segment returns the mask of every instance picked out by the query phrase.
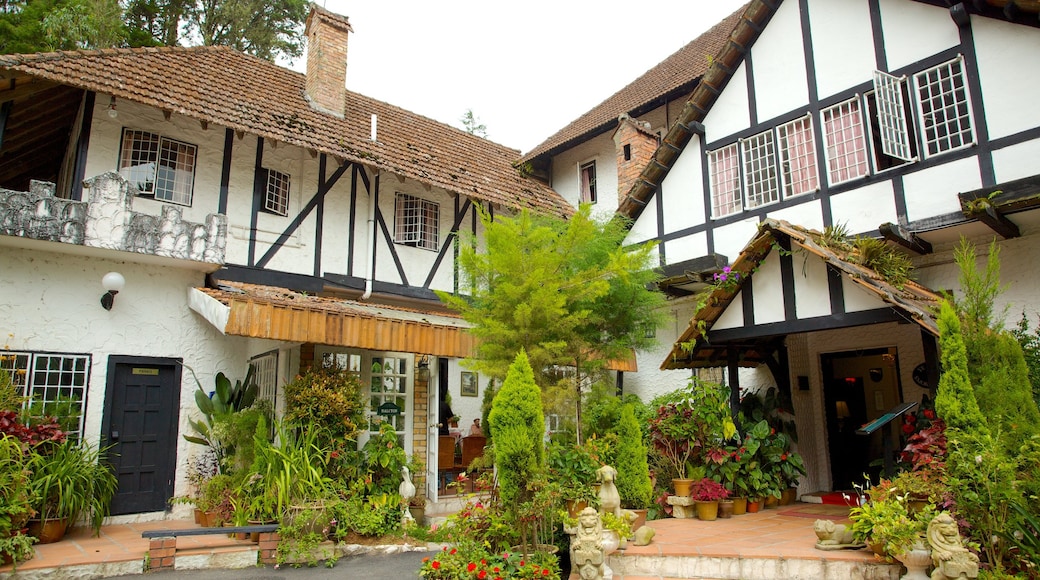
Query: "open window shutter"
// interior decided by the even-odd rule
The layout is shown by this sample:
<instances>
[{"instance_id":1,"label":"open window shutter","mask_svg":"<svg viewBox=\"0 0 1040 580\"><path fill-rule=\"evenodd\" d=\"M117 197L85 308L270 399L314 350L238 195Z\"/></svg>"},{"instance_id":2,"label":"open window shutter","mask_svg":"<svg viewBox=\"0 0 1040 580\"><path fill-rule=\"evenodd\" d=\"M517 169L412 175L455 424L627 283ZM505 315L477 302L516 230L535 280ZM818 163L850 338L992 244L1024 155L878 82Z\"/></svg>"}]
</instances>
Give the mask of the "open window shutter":
<instances>
[{"instance_id":1,"label":"open window shutter","mask_svg":"<svg viewBox=\"0 0 1040 580\"><path fill-rule=\"evenodd\" d=\"M406 195L397 195L395 203L395 243L419 243L421 236L421 201L417 198Z\"/></svg>"},{"instance_id":2,"label":"open window shutter","mask_svg":"<svg viewBox=\"0 0 1040 580\"><path fill-rule=\"evenodd\" d=\"M912 161L916 158L912 154L906 120L906 112L903 96L903 84L906 77L896 77L880 71L874 71L873 80L877 105L877 114L878 130L881 141L882 149L885 154L905 161Z\"/></svg>"}]
</instances>

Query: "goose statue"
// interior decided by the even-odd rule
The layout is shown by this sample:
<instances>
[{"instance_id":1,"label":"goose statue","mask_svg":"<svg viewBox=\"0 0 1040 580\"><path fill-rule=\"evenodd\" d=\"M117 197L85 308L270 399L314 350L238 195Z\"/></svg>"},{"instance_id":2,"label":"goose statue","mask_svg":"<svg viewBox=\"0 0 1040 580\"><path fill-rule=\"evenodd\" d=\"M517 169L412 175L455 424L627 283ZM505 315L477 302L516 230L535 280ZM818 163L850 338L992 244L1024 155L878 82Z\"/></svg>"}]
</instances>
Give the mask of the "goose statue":
<instances>
[{"instance_id":1,"label":"goose statue","mask_svg":"<svg viewBox=\"0 0 1040 580\"><path fill-rule=\"evenodd\" d=\"M404 521L414 521L408 508L410 501L416 494L416 489L411 480L410 470L406 466L402 466L401 469L403 479L399 487L399 494L402 498L403 512L402 516Z\"/></svg>"}]
</instances>

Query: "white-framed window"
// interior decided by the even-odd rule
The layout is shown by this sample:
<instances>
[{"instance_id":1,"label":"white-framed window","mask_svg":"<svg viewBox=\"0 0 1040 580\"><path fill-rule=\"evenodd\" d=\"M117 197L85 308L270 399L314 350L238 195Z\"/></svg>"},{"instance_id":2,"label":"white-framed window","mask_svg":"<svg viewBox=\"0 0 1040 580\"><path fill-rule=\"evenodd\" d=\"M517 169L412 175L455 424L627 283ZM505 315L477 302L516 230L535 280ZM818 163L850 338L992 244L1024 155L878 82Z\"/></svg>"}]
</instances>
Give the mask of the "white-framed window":
<instances>
[{"instance_id":1,"label":"white-framed window","mask_svg":"<svg viewBox=\"0 0 1040 580\"><path fill-rule=\"evenodd\" d=\"M911 135L907 121L907 110L904 87L906 77L896 77L880 71L874 71L873 78L874 92L867 97L870 117L876 125L872 127L873 139L879 143L881 151L884 155L908 162L915 159L912 147Z\"/></svg>"},{"instance_id":2,"label":"white-framed window","mask_svg":"<svg viewBox=\"0 0 1040 580\"><path fill-rule=\"evenodd\" d=\"M413 410L412 394L414 355L402 353L389 353L345 350L330 347L317 355L323 367L341 369L356 375L366 388L368 429L364 429L358 440L359 446L363 446L370 434L377 433L381 422L390 422L394 427L403 446L410 454L412 443L412 430L411 421ZM379 408L387 403L391 403L399 409L397 414L379 414Z\"/></svg>"},{"instance_id":3,"label":"white-framed window","mask_svg":"<svg viewBox=\"0 0 1040 580\"><path fill-rule=\"evenodd\" d=\"M556 433L561 431L561 422L559 414L547 414L544 416L545 424L545 429L547 433Z\"/></svg>"},{"instance_id":4,"label":"white-framed window","mask_svg":"<svg viewBox=\"0 0 1040 580\"><path fill-rule=\"evenodd\" d=\"M23 407L32 417L55 417L71 438L81 439L91 361L90 354L64 354L32 352L0 351L0 371L8 375L20 396L26 397Z\"/></svg>"},{"instance_id":5,"label":"white-framed window","mask_svg":"<svg viewBox=\"0 0 1040 580\"><path fill-rule=\"evenodd\" d=\"M918 106L918 118L923 144L925 158L938 154L963 148L974 144L974 133L972 123L972 112L963 67L963 57L958 54L957 58L930 69L917 73L913 76L916 101Z\"/></svg>"},{"instance_id":6,"label":"white-framed window","mask_svg":"<svg viewBox=\"0 0 1040 580\"><path fill-rule=\"evenodd\" d=\"M197 155L197 147L152 133L124 128L122 137L119 167L119 173L137 189L138 195L149 196L161 201L190 206L192 202L192 194Z\"/></svg>"},{"instance_id":7,"label":"white-framed window","mask_svg":"<svg viewBox=\"0 0 1040 580\"><path fill-rule=\"evenodd\" d=\"M781 173L784 199L813 192L819 189L819 183L814 134L811 116L807 116L777 127L778 148L782 169Z\"/></svg>"},{"instance_id":8,"label":"white-framed window","mask_svg":"<svg viewBox=\"0 0 1040 580\"><path fill-rule=\"evenodd\" d=\"M773 131L769 130L758 134L741 141L742 162L744 174L746 208L750 209L779 201L779 180L778 176Z\"/></svg>"},{"instance_id":9,"label":"white-framed window","mask_svg":"<svg viewBox=\"0 0 1040 580\"><path fill-rule=\"evenodd\" d=\"M868 172L867 153L859 96L822 111L823 134L826 153L828 182L833 185L842 183L865 176Z\"/></svg>"},{"instance_id":10,"label":"white-framed window","mask_svg":"<svg viewBox=\"0 0 1040 580\"><path fill-rule=\"evenodd\" d=\"M435 203L417 197L402 193L397 193L395 201L395 243L436 251L439 247L439 205Z\"/></svg>"},{"instance_id":11,"label":"white-framed window","mask_svg":"<svg viewBox=\"0 0 1040 580\"><path fill-rule=\"evenodd\" d=\"M737 144L735 143L708 153L709 163L712 218L719 218L733 214L742 210L742 200L740 183L739 156Z\"/></svg>"},{"instance_id":12,"label":"white-framed window","mask_svg":"<svg viewBox=\"0 0 1040 580\"><path fill-rule=\"evenodd\" d=\"M267 176L263 207L265 211L282 216L287 216L289 203L290 191L290 174L268 169L266 171Z\"/></svg>"},{"instance_id":13,"label":"white-framed window","mask_svg":"<svg viewBox=\"0 0 1040 580\"><path fill-rule=\"evenodd\" d=\"M580 183L580 198L581 203L589 203L593 204L597 203L596 180L596 166L595 161L590 161L580 165L579 169Z\"/></svg>"},{"instance_id":14,"label":"white-framed window","mask_svg":"<svg viewBox=\"0 0 1040 580\"><path fill-rule=\"evenodd\" d=\"M274 350L250 358L250 363L254 368L253 379L258 388L257 400L265 400L271 403L271 409L275 408L277 393L278 351Z\"/></svg>"}]
</instances>

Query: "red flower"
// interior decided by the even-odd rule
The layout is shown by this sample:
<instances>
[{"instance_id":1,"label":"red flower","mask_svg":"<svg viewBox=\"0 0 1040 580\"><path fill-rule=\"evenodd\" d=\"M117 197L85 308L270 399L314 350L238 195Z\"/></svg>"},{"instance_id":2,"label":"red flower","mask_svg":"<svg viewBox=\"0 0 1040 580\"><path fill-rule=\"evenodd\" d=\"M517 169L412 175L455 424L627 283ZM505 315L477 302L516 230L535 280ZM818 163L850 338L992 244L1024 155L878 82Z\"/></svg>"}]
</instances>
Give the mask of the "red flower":
<instances>
[{"instance_id":1,"label":"red flower","mask_svg":"<svg viewBox=\"0 0 1040 580\"><path fill-rule=\"evenodd\" d=\"M551 572L547 569L543 569L542 574L544 576L548 576L550 573Z\"/></svg>"},{"instance_id":2,"label":"red flower","mask_svg":"<svg viewBox=\"0 0 1040 580\"><path fill-rule=\"evenodd\" d=\"M925 409L923 412L924 417L930 420L936 419L935 418L935 414L934 410L930 409Z\"/></svg>"},{"instance_id":3,"label":"red flower","mask_svg":"<svg viewBox=\"0 0 1040 580\"><path fill-rule=\"evenodd\" d=\"M339 457L339 452L334 450L335 451L330 452L330 458L335 459Z\"/></svg>"},{"instance_id":4,"label":"red flower","mask_svg":"<svg viewBox=\"0 0 1040 580\"><path fill-rule=\"evenodd\" d=\"M482 566L486 566L487 564L487 563L486 559L481 559L480 563L481 563Z\"/></svg>"},{"instance_id":5,"label":"red flower","mask_svg":"<svg viewBox=\"0 0 1040 580\"><path fill-rule=\"evenodd\" d=\"M486 570L482 570L478 573L477 577L482 580L485 578L486 578L487 574Z\"/></svg>"},{"instance_id":6,"label":"red flower","mask_svg":"<svg viewBox=\"0 0 1040 580\"><path fill-rule=\"evenodd\" d=\"M434 560L431 565L434 570L435 568L435 570L440 568L440 562L436 560Z\"/></svg>"},{"instance_id":7,"label":"red flower","mask_svg":"<svg viewBox=\"0 0 1040 580\"><path fill-rule=\"evenodd\" d=\"M913 425L907 423L902 426L902 431L906 434L910 434L914 433L915 429Z\"/></svg>"},{"instance_id":8,"label":"red flower","mask_svg":"<svg viewBox=\"0 0 1040 580\"><path fill-rule=\"evenodd\" d=\"M422 559L422 563L427 563L430 559L429 557L425 557Z\"/></svg>"},{"instance_id":9,"label":"red flower","mask_svg":"<svg viewBox=\"0 0 1040 580\"><path fill-rule=\"evenodd\" d=\"M788 455L785 453L783 453L780 458L782 459L780 460L787 460Z\"/></svg>"},{"instance_id":10,"label":"red flower","mask_svg":"<svg viewBox=\"0 0 1040 580\"><path fill-rule=\"evenodd\" d=\"M457 553L457 549L453 547L449 553L451 555L453 555Z\"/></svg>"},{"instance_id":11,"label":"red flower","mask_svg":"<svg viewBox=\"0 0 1040 580\"><path fill-rule=\"evenodd\" d=\"M467 569L468 572L472 572L475 571L476 567L476 564L472 562L468 564Z\"/></svg>"},{"instance_id":12,"label":"red flower","mask_svg":"<svg viewBox=\"0 0 1040 580\"><path fill-rule=\"evenodd\" d=\"M498 573L500 572L500 568L497 566L496 565L493 569L493 572L497 574Z\"/></svg>"}]
</instances>

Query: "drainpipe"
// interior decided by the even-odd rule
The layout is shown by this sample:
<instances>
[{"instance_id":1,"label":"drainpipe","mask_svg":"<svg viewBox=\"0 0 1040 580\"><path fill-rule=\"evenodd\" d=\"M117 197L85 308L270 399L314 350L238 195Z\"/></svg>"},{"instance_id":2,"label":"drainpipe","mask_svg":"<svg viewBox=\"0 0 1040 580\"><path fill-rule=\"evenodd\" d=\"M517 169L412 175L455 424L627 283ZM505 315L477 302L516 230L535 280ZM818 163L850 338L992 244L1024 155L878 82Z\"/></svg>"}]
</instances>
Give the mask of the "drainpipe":
<instances>
[{"instance_id":1,"label":"drainpipe","mask_svg":"<svg viewBox=\"0 0 1040 580\"><path fill-rule=\"evenodd\" d=\"M371 297L374 275L376 247L375 238L376 234L375 223L376 207L378 200L380 177L379 169L375 169L373 192L370 196L370 199L367 224L368 224L368 236L366 236L366 242L365 257L366 261L365 274L365 288L364 293L360 296L360 300L367 300Z\"/></svg>"}]
</instances>

